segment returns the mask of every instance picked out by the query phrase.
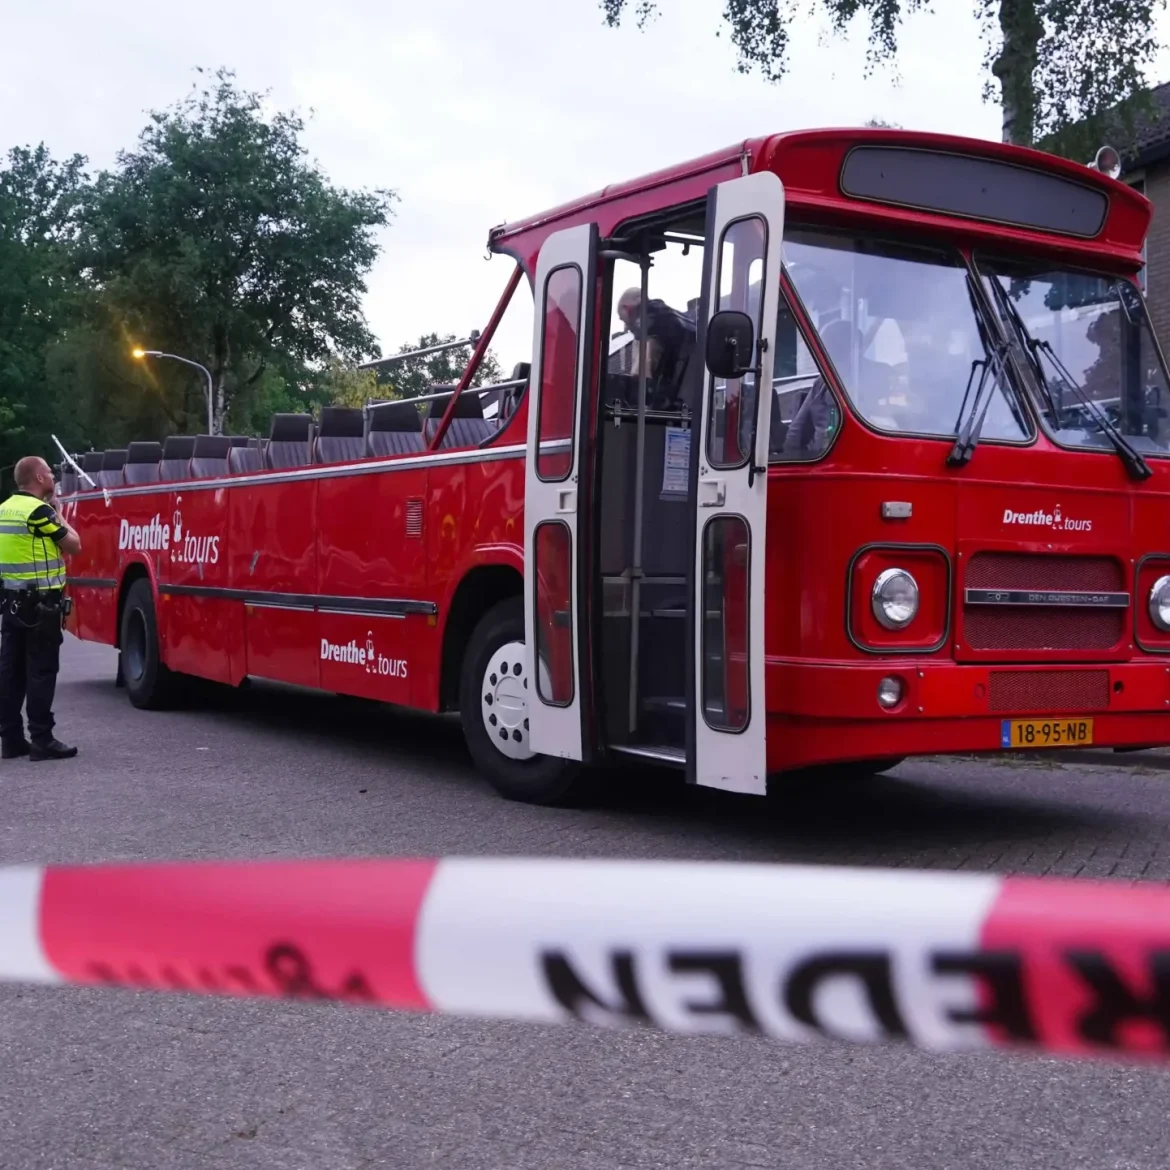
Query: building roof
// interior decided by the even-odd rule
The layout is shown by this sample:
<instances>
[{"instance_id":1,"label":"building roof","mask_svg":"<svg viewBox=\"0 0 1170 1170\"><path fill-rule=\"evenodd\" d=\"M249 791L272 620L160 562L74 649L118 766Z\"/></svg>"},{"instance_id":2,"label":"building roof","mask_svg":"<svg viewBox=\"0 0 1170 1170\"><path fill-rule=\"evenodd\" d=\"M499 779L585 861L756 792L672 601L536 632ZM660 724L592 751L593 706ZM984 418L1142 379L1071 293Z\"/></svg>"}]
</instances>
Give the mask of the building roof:
<instances>
[{"instance_id":1,"label":"building roof","mask_svg":"<svg viewBox=\"0 0 1170 1170\"><path fill-rule=\"evenodd\" d=\"M1116 131L1115 145L1123 157L1123 172L1128 172L1170 158L1170 83L1165 83L1151 88L1148 92L1151 103L1149 110L1139 113L1135 119L1133 131L1128 133L1120 128Z\"/></svg>"}]
</instances>

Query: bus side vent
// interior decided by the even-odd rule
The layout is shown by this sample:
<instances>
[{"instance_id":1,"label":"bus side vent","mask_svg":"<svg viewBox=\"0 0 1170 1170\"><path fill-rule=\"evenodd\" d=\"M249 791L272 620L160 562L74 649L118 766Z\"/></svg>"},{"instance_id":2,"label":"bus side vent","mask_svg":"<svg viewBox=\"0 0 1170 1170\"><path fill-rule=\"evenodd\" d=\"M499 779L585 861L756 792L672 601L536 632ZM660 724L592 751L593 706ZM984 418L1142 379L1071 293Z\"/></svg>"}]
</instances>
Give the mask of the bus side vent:
<instances>
[{"instance_id":1,"label":"bus side vent","mask_svg":"<svg viewBox=\"0 0 1170 1170\"><path fill-rule=\"evenodd\" d=\"M406 504L406 533L407 537L417 538L421 537L423 530L423 499L407 499Z\"/></svg>"}]
</instances>

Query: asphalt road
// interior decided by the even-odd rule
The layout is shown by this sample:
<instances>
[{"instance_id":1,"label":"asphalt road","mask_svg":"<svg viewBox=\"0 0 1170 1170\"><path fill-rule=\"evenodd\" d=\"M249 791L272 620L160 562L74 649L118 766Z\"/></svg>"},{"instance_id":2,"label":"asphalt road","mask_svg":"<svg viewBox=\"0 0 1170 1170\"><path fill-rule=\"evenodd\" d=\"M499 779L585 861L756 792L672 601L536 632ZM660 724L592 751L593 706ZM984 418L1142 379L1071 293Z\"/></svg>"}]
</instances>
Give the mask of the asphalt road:
<instances>
[{"instance_id":1,"label":"asphalt road","mask_svg":"<svg viewBox=\"0 0 1170 1170\"><path fill-rule=\"evenodd\" d=\"M7 1168L248 1168L508 1170L777 1167L833 1170L954 1167L1163 1170L1169 1159L1168 1073L990 1055L942 1057L892 1049L789 1048L758 1040L703 1039L468 1022L317 1005L199 999L131 993L0 987L0 1166ZM68 640L59 695L59 732L84 750L73 763L0 765L0 861L77 862L174 858L397 854L503 854L775 860L1168 880L1170 873L1170 771L1043 762L1022 766L948 760L916 763L850 795L815 797L785 809L628 778L622 794L596 810L567 812L509 805L481 785L451 724L336 699L266 687L211 696L189 711L161 714L136 713L113 684L113 652Z\"/></svg>"}]
</instances>

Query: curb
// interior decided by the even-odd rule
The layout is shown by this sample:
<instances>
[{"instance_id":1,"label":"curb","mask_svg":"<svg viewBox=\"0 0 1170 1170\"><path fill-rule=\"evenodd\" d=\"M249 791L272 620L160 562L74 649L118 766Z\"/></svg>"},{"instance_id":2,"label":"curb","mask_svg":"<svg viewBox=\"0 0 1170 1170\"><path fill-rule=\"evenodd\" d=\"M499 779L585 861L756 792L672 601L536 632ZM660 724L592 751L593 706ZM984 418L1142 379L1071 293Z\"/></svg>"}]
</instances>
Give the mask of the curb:
<instances>
[{"instance_id":1,"label":"curb","mask_svg":"<svg viewBox=\"0 0 1170 1170\"><path fill-rule=\"evenodd\" d=\"M1136 751L1115 752L1108 749L1087 749L1060 751L1051 754L1051 758L1057 759L1062 762L1098 764L1113 767L1141 767L1170 772L1170 753L1163 749L1147 749Z\"/></svg>"},{"instance_id":2,"label":"curb","mask_svg":"<svg viewBox=\"0 0 1170 1170\"><path fill-rule=\"evenodd\" d=\"M1007 766L1026 765L1045 761L1063 763L1101 766L1121 769L1128 768L1142 768L1170 772L1170 749L1160 748L1116 752L1108 748L1084 748L1080 749L1066 749L1007 752L948 753L941 757L970 761L992 762Z\"/></svg>"}]
</instances>

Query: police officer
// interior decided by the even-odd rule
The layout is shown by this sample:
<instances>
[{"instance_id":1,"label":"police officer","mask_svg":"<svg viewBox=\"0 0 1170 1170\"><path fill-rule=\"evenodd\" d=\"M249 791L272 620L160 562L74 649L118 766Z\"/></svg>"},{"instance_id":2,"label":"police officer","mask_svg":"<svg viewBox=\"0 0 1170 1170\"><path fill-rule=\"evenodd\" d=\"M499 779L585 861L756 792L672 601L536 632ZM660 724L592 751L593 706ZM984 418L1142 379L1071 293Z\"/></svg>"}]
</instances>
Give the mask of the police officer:
<instances>
[{"instance_id":1,"label":"police officer","mask_svg":"<svg viewBox=\"0 0 1170 1170\"><path fill-rule=\"evenodd\" d=\"M0 758L11 759L25 755L37 761L70 758L78 752L55 739L52 709L63 633L65 566L62 554L80 553L81 541L75 530L58 516L53 472L41 457L27 456L15 464L16 493L0 505L0 743ZM26 706L30 742L25 739L21 706Z\"/></svg>"}]
</instances>

